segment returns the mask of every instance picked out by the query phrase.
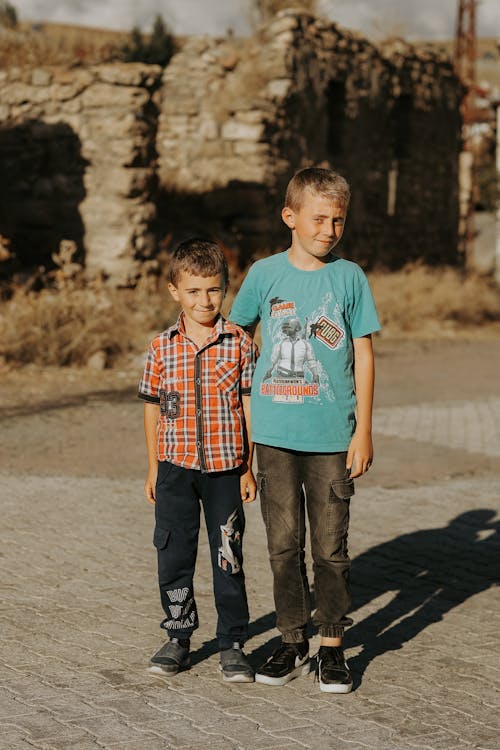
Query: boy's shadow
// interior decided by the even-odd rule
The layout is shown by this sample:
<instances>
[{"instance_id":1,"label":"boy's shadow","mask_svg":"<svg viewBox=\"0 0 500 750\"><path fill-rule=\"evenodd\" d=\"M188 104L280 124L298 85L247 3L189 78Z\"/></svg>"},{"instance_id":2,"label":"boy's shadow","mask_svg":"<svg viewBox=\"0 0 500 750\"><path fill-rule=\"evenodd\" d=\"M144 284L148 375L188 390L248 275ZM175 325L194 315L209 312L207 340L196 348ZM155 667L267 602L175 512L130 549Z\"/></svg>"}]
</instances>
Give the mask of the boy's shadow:
<instances>
[{"instance_id":1,"label":"boy's shadow","mask_svg":"<svg viewBox=\"0 0 500 750\"><path fill-rule=\"evenodd\" d=\"M266 614L251 622L250 621L248 635L249 639L275 628L276 620L275 611ZM277 646L281 640L278 635L262 646L256 649L248 654L249 660L253 667L258 667L263 663ZM217 653L218 653L218 641L215 638L205 642L198 650L191 652L191 665L194 666L204 660Z\"/></svg>"},{"instance_id":2,"label":"boy's shadow","mask_svg":"<svg viewBox=\"0 0 500 750\"><path fill-rule=\"evenodd\" d=\"M387 592L397 592L389 602L347 630L345 638L346 649L361 645L363 649L359 655L348 659L353 673L354 688L359 687L364 672L370 662L383 653L399 649L428 626L441 621L448 612L474 595L486 590L500 579L500 521L495 521L496 511L488 509L466 511L450 521L449 526L412 532L371 548L354 559L352 565L353 588L352 597L353 610L358 610ZM248 654L253 667L262 665L281 641L278 635ZM270 612L249 624L249 639L275 628L275 612ZM193 666L218 652L217 640L213 638L192 654L191 662ZM312 636L316 630L310 627L307 635ZM314 607L314 591L310 598Z\"/></svg>"},{"instance_id":3,"label":"boy's shadow","mask_svg":"<svg viewBox=\"0 0 500 750\"><path fill-rule=\"evenodd\" d=\"M358 610L386 592L397 592L389 602L346 631L346 648L362 645L362 652L349 660L356 686L360 684L362 676L367 666L374 658L388 651L399 649L428 626L441 621L448 612L474 595L488 589L498 581L500 576L500 521L495 521L496 511L489 509L479 509L465 512L452 519L447 527L423 530L404 535L370 549L353 560L352 568L353 586L353 609Z\"/></svg>"}]
</instances>

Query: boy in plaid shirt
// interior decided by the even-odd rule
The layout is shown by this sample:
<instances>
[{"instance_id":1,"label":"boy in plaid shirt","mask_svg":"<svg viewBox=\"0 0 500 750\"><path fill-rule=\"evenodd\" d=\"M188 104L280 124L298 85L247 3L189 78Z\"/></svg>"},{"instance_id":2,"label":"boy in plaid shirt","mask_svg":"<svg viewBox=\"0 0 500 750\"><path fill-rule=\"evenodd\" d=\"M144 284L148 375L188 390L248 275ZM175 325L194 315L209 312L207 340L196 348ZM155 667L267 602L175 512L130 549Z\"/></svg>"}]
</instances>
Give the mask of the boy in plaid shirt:
<instances>
[{"instance_id":1,"label":"boy in plaid shirt","mask_svg":"<svg viewBox=\"0 0 500 750\"><path fill-rule=\"evenodd\" d=\"M251 468L252 448L250 441L250 392L256 353L251 337L238 326L225 320L220 314L228 279L227 263L219 247L211 241L195 239L182 243L173 254L169 274L169 291L182 308L178 321L153 340L139 387L139 397L144 400L144 423L149 466L145 487L146 499L155 506L154 543L157 549L160 596L165 615L161 624L170 638L151 659L150 671L172 676L189 665L190 634L199 626L193 584L200 520L200 499L203 506L208 534L213 574L215 602L218 614L217 634L223 680L233 682L253 682L254 674L241 648L247 636L249 616L242 565L242 541L245 523L242 503L255 500L256 484Z\"/></svg>"}]
</instances>

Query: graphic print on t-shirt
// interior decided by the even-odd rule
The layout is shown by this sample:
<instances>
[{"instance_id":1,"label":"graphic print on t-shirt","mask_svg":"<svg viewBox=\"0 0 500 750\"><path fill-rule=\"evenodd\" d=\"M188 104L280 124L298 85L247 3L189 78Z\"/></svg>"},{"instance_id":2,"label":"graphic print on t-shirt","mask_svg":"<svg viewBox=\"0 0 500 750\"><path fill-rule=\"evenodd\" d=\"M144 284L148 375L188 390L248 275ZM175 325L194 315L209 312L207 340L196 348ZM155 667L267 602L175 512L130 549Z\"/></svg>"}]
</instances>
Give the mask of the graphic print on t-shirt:
<instances>
[{"instance_id":1,"label":"graphic print on t-shirt","mask_svg":"<svg viewBox=\"0 0 500 750\"><path fill-rule=\"evenodd\" d=\"M342 319L335 305L334 315L338 320L333 320L326 314L333 295L328 293L318 308L303 320L299 319L295 302L277 297L269 299L270 315L268 322L268 332L273 345L270 364L260 384L260 395L271 397L273 402L290 403L304 403L305 399L318 399L321 395L332 402L334 395L327 374L320 361L316 356L311 342L311 338L324 345L330 350L338 348L345 337L345 332L340 324Z\"/></svg>"}]
</instances>

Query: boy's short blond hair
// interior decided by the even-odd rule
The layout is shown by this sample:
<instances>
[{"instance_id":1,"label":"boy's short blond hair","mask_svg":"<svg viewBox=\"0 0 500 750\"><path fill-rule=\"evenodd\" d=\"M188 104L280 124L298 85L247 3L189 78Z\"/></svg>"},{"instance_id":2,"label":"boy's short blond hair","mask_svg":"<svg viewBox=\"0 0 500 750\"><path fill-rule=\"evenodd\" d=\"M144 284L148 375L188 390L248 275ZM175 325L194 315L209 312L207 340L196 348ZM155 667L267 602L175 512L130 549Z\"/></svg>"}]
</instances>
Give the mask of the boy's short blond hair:
<instances>
[{"instance_id":1,"label":"boy's short blond hair","mask_svg":"<svg viewBox=\"0 0 500 750\"><path fill-rule=\"evenodd\" d=\"M289 208L294 211L300 210L302 203L305 190L308 189L313 193L329 199L333 202L337 202L347 209L350 199L350 188L348 182L338 173L330 169L315 167L309 167L300 170L294 175L288 184L285 197L285 207Z\"/></svg>"},{"instance_id":2,"label":"boy's short blond hair","mask_svg":"<svg viewBox=\"0 0 500 750\"><path fill-rule=\"evenodd\" d=\"M171 259L167 278L168 282L175 286L177 285L183 272L192 275L206 277L222 275L224 286L227 287L229 275L227 261L220 247L215 242L201 238L194 238L181 242L174 252Z\"/></svg>"}]
</instances>

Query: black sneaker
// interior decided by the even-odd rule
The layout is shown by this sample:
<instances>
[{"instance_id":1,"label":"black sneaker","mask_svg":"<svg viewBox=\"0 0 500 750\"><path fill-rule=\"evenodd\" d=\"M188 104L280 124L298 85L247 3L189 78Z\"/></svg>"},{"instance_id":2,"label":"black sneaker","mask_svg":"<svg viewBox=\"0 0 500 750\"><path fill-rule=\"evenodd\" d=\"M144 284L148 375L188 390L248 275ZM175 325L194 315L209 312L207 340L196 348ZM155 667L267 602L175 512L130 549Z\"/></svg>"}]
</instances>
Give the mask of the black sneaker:
<instances>
[{"instance_id":1,"label":"black sneaker","mask_svg":"<svg viewBox=\"0 0 500 750\"><path fill-rule=\"evenodd\" d=\"M189 639L181 642L178 638L173 638L168 641L151 657L150 664L148 671L154 674L161 674L171 676L175 675L180 671L187 668L190 662L189 649Z\"/></svg>"},{"instance_id":2,"label":"black sneaker","mask_svg":"<svg viewBox=\"0 0 500 750\"><path fill-rule=\"evenodd\" d=\"M247 660L243 652L239 643L235 642L231 648L220 651L220 668L224 681L229 682L245 683L254 682L254 672Z\"/></svg>"},{"instance_id":3,"label":"black sneaker","mask_svg":"<svg viewBox=\"0 0 500 750\"><path fill-rule=\"evenodd\" d=\"M282 642L265 664L256 672L255 678L255 682L271 685L281 686L286 684L295 678L309 673L311 668L309 657L309 645L307 641L296 643L292 643Z\"/></svg>"},{"instance_id":4,"label":"black sneaker","mask_svg":"<svg viewBox=\"0 0 500 750\"><path fill-rule=\"evenodd\" d=\"M343 647L334 647L320 646L317 656L317 662L320 690L324 692L339 693L348 693L352 690L353 682L350 672L344 657Z\"/></svg>"}]
</instances>

